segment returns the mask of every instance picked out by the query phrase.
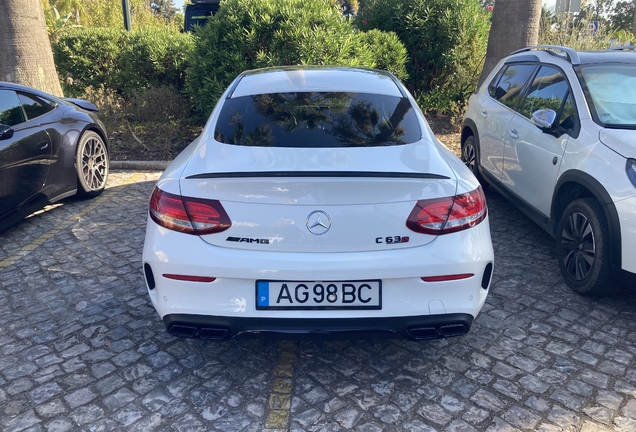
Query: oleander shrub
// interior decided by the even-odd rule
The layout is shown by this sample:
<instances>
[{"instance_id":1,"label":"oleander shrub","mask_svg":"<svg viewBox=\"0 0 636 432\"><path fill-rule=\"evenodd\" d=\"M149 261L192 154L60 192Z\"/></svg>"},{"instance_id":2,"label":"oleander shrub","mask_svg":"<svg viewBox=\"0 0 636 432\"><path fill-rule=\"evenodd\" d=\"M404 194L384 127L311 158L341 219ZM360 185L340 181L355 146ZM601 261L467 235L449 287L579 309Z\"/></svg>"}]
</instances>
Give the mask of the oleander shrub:
<instances>
[{"instance_id":1,"label":"oleander shrub","mask_svg":"<svg viewBox=\"0 0 636 432\"><path fill-rule=\"evenodd\" d=\"M209 19L206 25L195 31L195 46L189 57L190 66L186 79L186 89L199 113L204 116L210 113L223 91L239 73L246 70L272 66L299 65L341 65L374 68L378 67L389 68L402 78L406 78L404 63L404 48L395 36L363 35L340 13L335 0L224 0L218 13ZM369 44L376 41L381 42L378 46Z\"/></svg>"},{"instance_id":2,"label":"oleander shrub","mask_svg":"<svg viewBox=\"0 0 636 432\"><path fill-rule=\"evenodd\" d=\"M70 95L82 94L88 87L103 87L128 96L135 92L153 87L170 86L179 91L184 84L188 53L193 47L193 40L191 34L184 34L168 27L149 27L130 32L121 29L105 28L79 28L63 33L52 46L56 64L62 83L65 94Z\"/></svg>"},{"instance_id":3,"label":"oleander shrub","mask_svg":"<svg viewBox=\"0 0 636 432\"><path fill-rule=\"evenodd\" d=\"M99 87L112 88L116 86L115 75L118 69L120 49L120 41L123 37L124 31L112 28L77 28L62 34L52 45L55 62L65 95L76 96L83 93L88 87Z\"/></svg>"},{"instance_id":4,"label":"oleander shrub","mask_svg":"<svg viewBox=\"0 0 636 432\"><path fill-rule=\"evenodd\" d=\"M405 47L394 32L384 31L374 29L369 31L359 33L359 36L372 52L374 59L376 69L386 70L394 74L402 81L406 81L408 77L406 66L408 59L408 53Z\"/></svg>"},{"instance_id":5,"label":"oleander shrub","mask_svg":"<svg viewBox=\"0 0 636 432\"><path fill-rule=\"evenodd\" d=\"M484 10L479 0L365 0L363 8L359 12L355 20L357 27L364 31L375 29L394 32L407 49L408 54L407 71L410 77L406 83L424 111L433 111L455 115L463 109L468 97L475 89L485 56L490 22L489 12Z\"/></svg>"}]
</instances>

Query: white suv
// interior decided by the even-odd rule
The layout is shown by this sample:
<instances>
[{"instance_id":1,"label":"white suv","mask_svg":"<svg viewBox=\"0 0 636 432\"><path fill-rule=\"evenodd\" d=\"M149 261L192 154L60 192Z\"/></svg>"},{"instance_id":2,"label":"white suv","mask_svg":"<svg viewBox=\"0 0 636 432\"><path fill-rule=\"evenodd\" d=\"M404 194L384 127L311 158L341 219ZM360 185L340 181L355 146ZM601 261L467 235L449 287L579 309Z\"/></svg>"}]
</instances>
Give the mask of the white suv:
<instances>
[{"instance_id":1,"label":"white suv","mask_svg":"<svg viewBox=\"0 0 636 432\"><path fill-rule=\"evenodd\" d=\"M461 138L462 159L484 185L489 184L506 197L528 216L556 238L559 266L568 286L580 294L599 295L608 294L617 286L616 282L633 282L636 278L636 51L631 47L602 51L578 52L570 48L551 46L535 46L516 51L497 65L477 92L471 96L463 123Z\"/></svg>"}]
</instances>

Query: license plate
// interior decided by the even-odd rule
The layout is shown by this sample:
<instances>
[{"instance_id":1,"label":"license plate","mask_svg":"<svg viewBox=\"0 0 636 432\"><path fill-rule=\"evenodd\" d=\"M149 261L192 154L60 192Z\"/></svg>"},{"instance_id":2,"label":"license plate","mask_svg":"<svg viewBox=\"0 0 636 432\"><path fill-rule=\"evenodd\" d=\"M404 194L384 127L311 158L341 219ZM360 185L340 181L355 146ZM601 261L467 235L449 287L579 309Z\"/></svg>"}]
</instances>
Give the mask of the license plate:
<instances>
[{"instance_id":1,"label":"license plate","mask_svg":"<svg viewBox=\"0 0 636 432\"><path fill-rule=\"evenodd\" d=\"M256 284L256 310L289 309L381 309L381 280L343 281L268 281L258 280Z\"/></svg>"}]
</instances>

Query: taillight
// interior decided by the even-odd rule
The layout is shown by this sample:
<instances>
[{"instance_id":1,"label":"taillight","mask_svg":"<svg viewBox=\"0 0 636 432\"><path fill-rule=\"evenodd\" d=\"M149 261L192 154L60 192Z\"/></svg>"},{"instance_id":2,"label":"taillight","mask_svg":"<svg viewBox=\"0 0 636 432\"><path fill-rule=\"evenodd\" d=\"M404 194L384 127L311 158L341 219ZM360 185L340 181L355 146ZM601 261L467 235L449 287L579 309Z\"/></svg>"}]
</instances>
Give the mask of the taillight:
<instances>
[{"instance_id":1,"label":"taillight","mask_svg":"<svg viewBox=\"0 0 636 432\"><path fill-rule=\"evenodd\" d=\"M182 281L195 282L207 283L215 281L216 279L215 277L195 276L190 275L170 274L163 274L163 277L170 279Z\"/></svg>"},{"instance_id":2,"label":"taillight","mask_svg":"<svg viewBox=\"0 0 636 432\"><path fill-rule=\"evenodd\" d=\"M463 230L477 225L485 219L487 212L486 199L480 186L471 192L449 197L418 201L408 218L406 224L408 228L416 232L435 235L447 234Z\"/></svg>"},{"instance_id":3,"label":"taillight","mask_svg":"<svg viewBox=\"0 0 636 432\"><path fill-rule=\"evenodd\" d=\"M198 235L217 233L227 230L231 225L231 221L219 201L188 197L172 194L155 187L151 196L149 213L151 218L159 225L169 229L189 234Z\"/></svg>"}]
</instances>

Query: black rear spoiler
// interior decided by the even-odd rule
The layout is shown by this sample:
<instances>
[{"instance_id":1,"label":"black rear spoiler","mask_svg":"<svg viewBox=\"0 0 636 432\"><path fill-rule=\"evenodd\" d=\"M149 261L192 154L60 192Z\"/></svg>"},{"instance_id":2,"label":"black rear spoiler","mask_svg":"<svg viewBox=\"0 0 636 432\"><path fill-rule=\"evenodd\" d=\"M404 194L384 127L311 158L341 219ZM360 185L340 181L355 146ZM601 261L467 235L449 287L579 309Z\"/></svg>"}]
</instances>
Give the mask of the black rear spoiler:
<instances>
[{"instance_id":1,"label":"black rear spoiler","mask_svg":"<svg viewBox=\"0 0 636 432\"><path fill-rule=\"evenodd\" d=\"M98 111L98 107L94 104L91 102L82 99L72 98L64 98L64 100L73 104L85 110L90 111L96 112Z\"/></svg>"}]
</instances>

